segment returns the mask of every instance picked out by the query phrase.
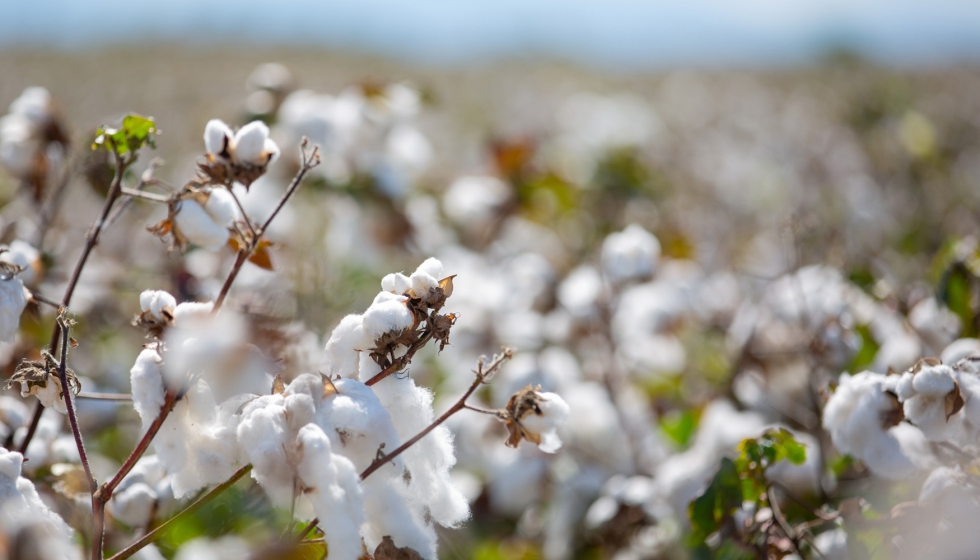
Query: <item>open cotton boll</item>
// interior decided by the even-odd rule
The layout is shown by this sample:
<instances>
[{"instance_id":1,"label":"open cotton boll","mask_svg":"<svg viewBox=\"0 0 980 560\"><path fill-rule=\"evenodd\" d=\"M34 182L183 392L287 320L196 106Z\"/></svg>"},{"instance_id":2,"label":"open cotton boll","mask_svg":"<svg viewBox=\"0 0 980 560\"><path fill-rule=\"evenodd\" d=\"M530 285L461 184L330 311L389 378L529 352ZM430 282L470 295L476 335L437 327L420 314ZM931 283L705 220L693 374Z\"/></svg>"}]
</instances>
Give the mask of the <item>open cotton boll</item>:
<instances>
[{"instance_id":1,"label":"open cotton boll","mask_svg":"<svg viewBox=\"0 0 980 560\"><path fill-rule=\"evenodd\" d=\"M375 341L379 340L384 335L390 333L397 333L409 328L414 324L415 318L411 309L407 306L408 298L385 291L379 293L372 304L365 312L362 319L365 332Z\"/></svg>"},{"instance_id":2,"label":"open cotton boll","mask_svg":"<svg viewBox=\"0 0 980 560\"><path fill-rule=\"evenodd\" d=\"M184 302L174 307L174 325L181 328L190 327L194 322L206 320L211 315L213 308L213 302Z\"/></svg>"},{"instance_id":3,"label":"open cotton boll","mask_svg":"<svg viewBox=\"0 0 980 560\"><path fill-rule=\"evenodd\" d=\"M412 286L411 292L415 298L423 298L427 295L429 291L438 287L439 283L438 279L422 270L417 270L412 274L410 278Z\"/></svg>"},{"instance_id":4,"label":"open cotton boll","mask_svg":"<svg viewBox=\"0 0 980 560\"><path fill-rule=\"evenodd\" d=\"M314 424L308 424L299 430L296 440L302 459L297 466L297 474L304 487L303 496L310 502L322 528L331 558L338 560L357 560L362 554L361 540L358 536L360 526L364 521L364 499L359 476L350 460L342 456L332 453L330 441L320 427Z\"/></svg>"},{"instance_id":5,"label":"open cotton boll","mask_svg":"<svg viewBox=\"0 0 980 560\"><path fill-rule=\"evenodd\" d=\"M449 471L456 462L452 433L444 426L439 426L403 453L405 467L409 474L408 493L415 501L426 509L434 521L446 527L455 527L469 517L469 506L463 495L454 485ZM434 416L432 405L434 395L427 389L416 385L414 379L391 376L372 386L378 399L390 413L398 435L404 442L432 423Z\"/></svg>"},{"instance_id":6,"label":"open cotton boll","mask_svg":"<svg viewBox=\"0 0 980 560\"><path fill-rule=\"evenodd\" d=\"M277 158L279 154L278 146L269 138L269 127L261 121L254 121L242 127L234 136L231 147L232 156L236 163L244 165L263 166Z\"/></svg>"},{"instance_id":7,"label":"open cotton boll","mask_svg":"<svg viewBox=\"0 0 980 560\"><path fill-rule=\"evenodd\" d=\"M165 392L163 374L161 366L162 359L155 349L144 349L138 356L130 372L134 408L141 418L144 433L159 414L165 400Z\"/></svg>"},{"instance_id":8,"label":"open cotton boll","mask_svg":"<svg viewBox=\"0 0 980 560\"><path fill-rule=\"evenodd\" d=\"M397 478L389 478L375 474L363 481L366 522L362 525L361 532L368 550L375 550L385 536L390 536L398 548L408 547L418 552L423 559L436 560L436 536L433 528L425 523L420 513L410 506L411 500L407 494L404 484Z\"/></svg>"},{"instance_id":9,"label":"open cotton boll","mask_svg":"<svg viewBox=\"0 0 980 560\"><path fill-rule=\"evenodd\" d=\"M227 189L221 188L214 188L210 190L210 194L204 208L216 224L226 227L230 226L233 221L241 218L240 210L234 200L233 196Z\"/></svg>"},{"instance_id":10,"label":"open cotton boll","mask_svg":"<svg viewBox=\"0 0 980 560\"><path fill-rule=\"evenodd\" d=\"M429 257L418 266L415 272L423 272L438 280L444 278L444 268L442 262L434 257Z\"/></svg>"},{"instance_id":11,"label":"open cotton boll","mask_svg":"<svg viewBox=\"0 0 980 560\"><path fill-rule=\"evenodd\" d=\"M21 115L27 118L35 124L41 124L50 118L52 106L52 97L50 93L46 88L39 86L32 86L25 89L9 106L9 113Z\"/></svg>"},{"instance_id":12,"label":"open cotton boll","mask_svg":"<svg viewBox=\"0 0 980 560\"><path fill-rule=\"evenodd\" d=\"M959 426L962 415L954 415L953 404L947 397L958 391L951 368L945 365L925 366L919 371L907 377L903 375L898 384L897 389L904 401L903 406L905 417L920 430L931 441L945 441L949 439L951 429L955 431Z\"/></svg>"},{"instance_id":13,"label":"open cotton boll","mask_svg":"<svg viewBox=\"0 0 980 560\"><path fill-rule=\"evenodd\" d=\"M29 525L38 525L50 538L70 542L73 532L59 515L42 502L32 482L21 475L24 458L20 453L12 452L0 446L0 532L13 536L19 528Z\"/></svg>"},{"instance_id":14,"label":"open cotton boll","mask_svg":"<svg viewBox=\"0 0 980 560\"><path fill-rule=\"evenodd\" d=\"M27 304L27 299L22 281L16 277L0 281L0 342L12 341L20 327L20 317Z\"/></svg>"},{"instance_id":15,"label":"open cotton boll","mask_svg":"<svg viewBox=\"0 0 980 560\"><path fill-rule=\"evenodd\" d=\"M899 403L895 397L885 392L885 375L868 372L863 372L855 375L842 375L839 385L824 408L823 423L837 449L862 461L877 475L892 479L901 479L913 473L917 468L890 427L897 424Z\"/></svg>"},{"instance_id":16,"label":"open cotton boll","mask_svg":"<svg viewBox=\"0 0 980 560\"><path fill-rule=\"evenodd\" d=\"M360 352L374 348L374 340L367 332L364 327L363 316L358 314L351 314L344 317L338 325L332 332L325 346L325 351L327 355L326 374L332 376L338 375L342 377L357 378L359 371Z\"/></svg>"},{"instance_id":17,"label":"open cotton boll","mask_svg":"<svg viewBox=\"0 0 980 560\"><path fill-rule=\"evenodd\" d=\"M243 411L241 420L237 429L237 437L242 449L253 467L251 475L262 487L277 507L288 507L292 503L294 487L293 481L294 471L285 453L293 438L288 426L285 411L283 395L265 395L250 402Z\"/></svg>"},{"instance_id":18,"label":"open cotton boll","mask_svg":"<svg viewBox=\"0 0 980 560\"><path fill-rule=\"evenodd\" d=\"M220 119L212 119L207 123L204 134L204 140L207 153L221 157L227 157L229 154L229 150L234 134L229 126Z\"/></svg>"},{"instance_id":19,"label":"open cotton boll","mask_svg":"<svg viewBox=\"0 0 980 560\"><path fill-rule=\"evenodd\" d=\"M610 234L603 242L601 255L603 270L611 282L616 283L629 280L643 278L652 274L661 253L661 247L657 238L637 224L631 224L622 232Z\"/></svg>"},{"instance_id":20,"label":"open cotton boll","mask_svg":"<svg viewBox=\"0 0 980 560\"><path fill-rule=\"evenodd\" d=\"M164 316L164 311L170 314L172 320L173 313L177 305L175 298L166 291L158 290L145 290L140 295L140 304L142 313L149 313L154 320L161 322L167 322L168 318Z\"/></svg>"},{"instance_id":21,"label":"open cotton boll","mask_svg":"<svg viewBox=\"0 0 980 560\"><path fill-rule=\"evenodd\" d=\"M541 441L538 445L541 450L547 453L554 453L561 447L562 443L556 432L557 428L567 421L569 414L569 407L559 395L549 392L538 393L538 406L541 412L540 414L529 414L522 419L521 423L526 430L540 436Z\"/></svg>"},{"instance_id":22,"label":"open cotton boll","mask_svg":"<svg viewBox=\"0 0 980 560\"><path fill-rule=\"evenodd\" d=\"M187 198L181 201L174 217L175 226L181 234L190 242L210 250L218 250L226 244L230 236L226 223L217 223L209 212L195 200Z\"/></svg>"},{"instance_id":23,"label":"open cotton boll","mask_svg":"<svg viewBox=\"0 0 980 560\"><path fill-rule=\"evenodd\" d=\"M382 289L389 292L401 295L411 291L412 283L410 278L401 273L392 273L385 276L381 281Z\"/></svg>"},{"instance_id":24,"label":"open cotton boll","mask_svg":"<svg viewBox=\"0 0 980 560\"><path fill-rule=\"evenodd\" d=\"M327 434L331 441L333 452L343 455L351 460L360 472L367 468L376 458L379 449L389 452L397 448L400 441L389 412L381 403L371 388L354 379L343 378L333 382L336 392L325 396L318 405L316 422ZM378 476L383 476L387 473L401 473L403 469L402 457L398 457L380 469Z\"/></svg>"}]
</instances>

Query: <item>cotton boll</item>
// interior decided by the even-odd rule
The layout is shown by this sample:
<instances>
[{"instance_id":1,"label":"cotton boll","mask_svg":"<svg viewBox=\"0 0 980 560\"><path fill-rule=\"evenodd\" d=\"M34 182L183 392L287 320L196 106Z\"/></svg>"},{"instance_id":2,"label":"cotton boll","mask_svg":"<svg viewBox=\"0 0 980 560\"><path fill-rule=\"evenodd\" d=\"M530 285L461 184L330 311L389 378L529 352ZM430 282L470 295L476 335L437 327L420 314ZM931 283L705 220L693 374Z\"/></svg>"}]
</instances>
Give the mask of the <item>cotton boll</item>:
<instances>
[{"instance_id":1,"label":"cotton boll","mask_svg":"<svg viewBox=\"0 0 980 560\"><path fill-rule=\"evenodd\" d=\"M469 507L463 495L453 484L450 471L456 460L453 443L453 434L444 426L439 426L403 453L405 467L409 474L408 492L415 502L424 507L435 522L447 527L455 527L469 517ZM432 393L427 389L416 385L413 379L390 376L373 387L380 403L389 411L398 436L404 442L429 425L434 419Z\"/></svg>"},{"instance_id":2,"label":"cotton boll","mask_svg":"<svg viewBox=\"0 0 980 560\"><path fill-rule=\"evenodd\" d=\"M357 378L359 369L360 352L372 349L374 345L374 340L367 332L364 327L362 315L351 314L344 317L339 324L332 332L325 346L325 351L327 355L326 374L332 376L339 376L351 378Z\"/></svg>"},{"instance_id":3,"label":"cotton boll","mask_svg":"<svg viewBox=\"0 0 980 560\"><path fill-rule=\"evenodd\" d=\"M277 507L289 507L293 499L293 469L286 455L286 451L292 440L285 414L284 397L280 395L264 395L246 405L237 429L237 438L249 461L253 465L252 476L259 484Z\"/></svg>"},{"instance_id":4,"label":"cotton boll","mask_svg":"<svg viewBox=\"0 0 980 560\"><path fill-rule=\"evenodd\" d=\"M269 127L261 121L253 121L240 129L235 135L232 142L232 157L238 164L259 166L266 165L272 156L271 150L278 156L278 148L269 140Z\"/></svg>"},{"instance_id":5,"label":"cotton boll","mask_svg":"<svg viewBox=\"0 0 980 560\"><path fill-rule=\"evenodd\" d=\"M166 323L170 320L163 315L166 310L172 320L174 310L177 306L176 300L172 295L165 291L159 290L145 290L140 295L140 301L141 311L148 314L155 320L162 323Z\"/></svg>"},{"instance_id":6,"label":"cotton boll","mask_svg":"<svg viewBox=\"0 0 980 560\"><path fill-rule=\"evenodd\" d=\"M399 438L390 414L370 388L357 380L343 378L333 382L337 392L326 396L317 407L317 423L327 434L331 441L333 452L343 455L352 461L359 472L367 468L377 456L379 449L387 451L396 449L399 444ZM387 473L402 472L403 466L402 458L398 457L380 469L382 477Z\"/></svg>"},{"instance_id":7,"label":"cotton boll","mask_svg":"<svg viewBox=\"0 0 980 560\"><path fill-rule=\"evenodd\" d=\"M54 539L65 545L64 548L71 549L67 543L71 542L73 531L59 515L42 502L32 482L21 475L24 458L21 454L0 447L0 532L12 535L21 528L30 525L36 525L50 538Z\"/></svg>"},{"instance_id":8,"label":"cotton boll","mask_svg":"<svg viewBox=\"0 0 980 560\"><path fill-rule=\"evenodd\" d=\"M161 367L162 358L155 349L144 349L139 355L130 372L133 398L133 406L141 418L144 432L148 429L150 425L159 414L165 400L165 393L163 375Z\"/></svg>"},{"instance_id":9,"label":"cotton boll","mask_svg":"<svg viewBox=\"0 0 980 560\"><path fill-rule=\"evenodd\" d=\"M980 356L980 340L973 338L961 338L950 343L942 352L940 356L941 361L945 364L952 364L964 358L971 356Z\"/></svg>"},{"instance_id":10,"label":"cotton boll","mask_svg":"<svg viewBox=\"0 0 980 560\"><path fill-rule=\"evenodd\" d=\"M903 395L914 394L903 401L905 417L921 430L930 441L946 441L949 437L950 420L958 423L960 416L949 417L947 405L947 395L951 394L956 388L952 370L948 365L925 367L911 376L911 392L907 387L907 383L901 383Z\"/></svg>"},{"instance_id":11,"label":"cotton boll","mask_svg":"<svg viewBox=\"0 0 980 560\"><path fill-rule=\"evenodd\" d=\"M213 306L213 302L183 302L175 307L174 312L174 325L181 328L190 327L196 322L205 321L212 314Z\"/></svg>"},{"instance_id":12,"label":"cotton boll","mask_svg":"<svg viewBox=\"0 0 980 560\"><path fill-rule=\"evenodd\" d=\"M660 244L656 237L637 224L631 224L622 232L610 234L602 244L602 261L603 269L608 279L614 283L643 278L652 274L660 255L661 249Z\"/></svg>"},{"instance_id":13,"label":"cotton boll","mask_svg":"<svg viewBox=\"0 0 980 560\"><path fill-rule=\"evenodd\" d=\"M434 257L430 257L421 263L417 268L415 272L422 272L436 279L442 279L444 276L444 268L442 262Z\"/></svg>"},{"instance_id":14,"label":"cotton boll","mask_svg":"<svg viewBox=\"0 0 980 560\"><path fill-rule=\"evenodd\" d=\"M204 134L204 140L207 153L217 156L226 157L228 156L231 143L234 134L229 126L219 119L212 119L207 123Z\"/></svg>"},{"instance_id":15,"label":"cotton boll","mask_svg":"<svg viewBox=\"0 0 980 560\"><path fill-rule=\"evenodd\" d=\"M41 124L49 119L51 115L52 103L52 98L50 93L45 87L37 86L27 87L9 106L9 113L21 115L27 118L32 122L36 124Z\"/></svg>"},{"instance_id":16,"label":"cotton boll","mask_svg":"<svg viewBox=\"0 0 980 560\"><path fill-rule=\"evenodd\" d=\"M540 414L532 413L523 417L520 421L525 430L538 436L541 441L538 445L541 450L547 453L554 453L561 447L562 443L556 432L557 428L566 423L569 415L569 406L558 394L548 392L536 393L537 406L540 410Z\"/></svg>"},{"instance_id":17,"label":"cotton boll","mask_svg":"<svg viewBox=\"0 0 980 560\"><path fill-rule=\"evenodd\" d=\"M429 291L438 287L439 285L438 279L423 270L417 270L411 275L410 280L412 284L412 295L416 298L425 298Z\"/></svg>"},{"instance_id":18,"label":"cotton boll","mask_svg":"<svg viewBox=\"0 0 980 560\"><path fill-rule=\"evenodd\" d=\"M216 223L210 214L194 199L185 199L180 202L176 215L174 216L175 226L181 234L190 242L210 250L218 250L226 244L229 237L229 232L225 224Z\"/></svg>"},{"instance_id":19,"label":"cotton boll","mask_svg":"<svg viewBox=\"0 0 980 560\"><path fill-rule=\"evenodd\" d=\"M27 304L27 299L22 281L15 277L5 280L0 280L0 342L12 341L19 328L21 315Z\"/></svg>"},{"instance_id":20,"label":"cotton boll","mask_svg":"<svg viewBox=\"0 0 980 560\"><path fill-rule=\"evenodd\" d=\"M216 224L226 227L230 226L234 220L241 218L240 210L235 202L232 194L227 189L221 188L214 188L210 190L210 194L204 207L205 210Z\"/></svg>"},{"instance_id":21,"label":"cotton boll","mask_svg":"<svg viewBox=\"0 0 980 560\"><path fill-rule=\"evenodd\" d=\"M338 560L355 560L361 556L362 550L358 529L364 521L364 498L359 476L352 463L344 457L332 453L329 439L317 425L309 424L300 429L296 441L303 458L297 466L297 474L305 488L304 497L310 501L324 533L330 555Z\"/></svg>"},{"instance_id":22,"label":"cotton boll","mask_svg":"<svg viewBox=\"0 0 980 560\"><path fill-rule=\"evenodd\" d=\"M376 474L363 481L366 522L362 525L361 532L368 550L375 550L385 536L391 536L395 545L400 548L407 547L416 551L426 560L436 560L436 536L433 528L425 524L419 513L412 508L404 486L398 479L380 476Z\"/></svg>"},{"instance_id":23,"label":"cotton boll","mask_svg":"<svg viewBox=\"0 0 980 560\"><path fill-rule=\"evenodd\" d=\"M411 279L403 274L399 273L392 273L383 277L381 284L383 290L400 295L409 292L411 289Z\"/></svg>"},{"instance_id":24,"label":"cotton boll","mask_svg":"<svg viewBox=\"0 0 980 560\"><path fill-rule=\"evenodd\" d=\"M414 315L407 305L408 298L385 291L378 294L371 306L366 310L363 316L363 327L369 337L376 341L386 334L400 332L413 326L415 319Z\"/></svg>"},{"instance_id":25,"label":"cotton boll","mask_svg":"<svg viewBox=\"0 0 980 560\"><path fill-rule=\"evenodd\" d=\"M839 450L863 461L874 473L886 478L900 479L912 474L917 467L905 451L896 436L896 429L890 429L882 422L896 412L897 400L885 393L883 387L885 375L864 372L856 375L843 375L837 388L825 407L823 414L823 425L830 433L833 443Z\"/></svg>"}]
</instances>

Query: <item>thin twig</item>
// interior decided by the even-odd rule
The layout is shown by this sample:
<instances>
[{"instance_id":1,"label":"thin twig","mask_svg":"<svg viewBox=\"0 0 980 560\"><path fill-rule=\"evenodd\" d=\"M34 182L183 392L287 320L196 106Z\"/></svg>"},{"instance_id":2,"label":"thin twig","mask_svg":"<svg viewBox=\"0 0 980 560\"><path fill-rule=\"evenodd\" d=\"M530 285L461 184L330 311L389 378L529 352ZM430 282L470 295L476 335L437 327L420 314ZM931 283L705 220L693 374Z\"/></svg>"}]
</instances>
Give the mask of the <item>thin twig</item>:
<instances>
[{"instance_id":1,"label":"thin twig","mask_svg":"<svg viewBox=\"0 0 980 560\"><path fill-rule=\"evenodd\" d=\"M246 225L253 240L257 238L258 236L244 208L236 194L234 192L233 188L229 186L227 190L231 195L242 216L242 220Z\"/></svg>"},{"instance_id":2,"label":"thin twig","mask_svg":"<svg viewBox=\"0 0 980 560\"><path fill-rule=\"evenodd\" d=\"M432 339L432 330L427 323L426 329L422 336L414 343L409 347L405 354L397 358L388 366L365 382L365 385L372 386L391 375L400 371L406 367L411 361L416 353Z\"/></svg>"},{"instance_id":3,"label":"thin twig","mask_svg":"<svg viewBox=\"0 0 980 560\"><path fill-rule=\"evenodd\" d=\"M121 189L121 193L130 197L137 198L160 203L170 203L170 197L153 193L142 191L144 190L130 189L125 187Z\"/></svg>"},{"instance_id":4,"label":"thin twig","mask_svg":"<svg viewBox=\"0 0 980 560\"><path fill-rule=\"evenodd\" d=\"M254 236L238 253L235 261L215 301L212 312L216 314L222 306L235 279L250 254L254 251L265 232L273 220L302 183L308 172L320 164L319 149L316 145L307 153L308 139L304 137L300 147L302 163L301 168L293 178L286 191L282 196L271 214L258 230L254 231Z\"/></svg>"},{"instance_id":5,"label":"thin twig","mask_svg":"<svg viewBox=\"0 0 980 560\"><path fill-rule=\"evenodd\" d=\"M374 461L360 475L361 480L365 479L384 465L401 454L457 412L466 408L466 401L479 387L490 379L507 359L511 358L513 354L511 349L505 347L502 353L494 357L490 364L485 366L481 358L474 381L471 385L455 404L427 427L393 451Z\"/></svg>"},{"instance_id":6,"label":"thin twig","mask_svg":"<svg viewBox=\"0 0 980 560\"><path fill-rule=\"evenodd\" d=\"M58 321L62 335L60 361L58 365L58 374L72 432L90 488L90 492L94 494L97 489L97 482L91 471L82 436L78 424L71 396L71 391L67 377L67 351L69 344L69 327L68 322L59 317Z\"/></svg>"},{"instance_id":7,"label":"thin twig","mask_svg":"<svg viewBox=\"0 0 980 560\"><path fill-rule=\"evenodd\" d=\"M91 392L81 391L76 396L77 399L113 401L117 401L121 402L133 400L133 396L128 393L111 393Z\"/></svg>"},{"instance_id":8,"label":"thin twig","mask_svg":"<svg viewBox=\"0 0 980 560\"><path fill-rule=\"evenodd\" d=\"M215 487L174 516L165 521L148 533L113 556L108 560L123 560L132 556L137 552L160 537L162 532L171 524L195 512L232 486L252 469L252 465L245 465L237 470L228 480Z\"/></svg>"},{"instance_id":9,"label":"thin twig","mask_svg":"<svg viewBox=\"0 0 980 560\"><path fill-rule=\"evenodd\" d=\"M127 189L133 191L142 192L146 185L163 183L153 176L157 168L163 165L164 161L160 158L154 158L140 176L140 179L132 189ZM112 225L122 214L126 210L131 206L134 201L134 197L128 197L121 202L107 220L106 228Z\"/></svg>"}]
</instances>

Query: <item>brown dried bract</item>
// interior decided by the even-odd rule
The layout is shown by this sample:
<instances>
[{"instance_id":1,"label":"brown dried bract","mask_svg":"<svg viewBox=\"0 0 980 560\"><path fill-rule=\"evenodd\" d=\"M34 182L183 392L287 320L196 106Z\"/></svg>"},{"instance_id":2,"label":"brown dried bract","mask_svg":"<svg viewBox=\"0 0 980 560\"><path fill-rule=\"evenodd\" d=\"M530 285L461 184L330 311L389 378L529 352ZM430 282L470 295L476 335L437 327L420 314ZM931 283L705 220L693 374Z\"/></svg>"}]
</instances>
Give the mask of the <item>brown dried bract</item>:
<instances>
[{"instance_id":1,"label":"brown dried bract","mask_svg":"<svg viewBox=\"0 0 980 560\"><path fill-rule=\"evenodd\" d=\"M51 382L55 383L62 399L64 398L64 393L58 373L58 365L50 355L45 353L45 360L23 360L14 373L5 383L5 388L9 389L16 383L22 383L26 385L28 394L35 394L37 390L47 388L47 383ZM66 377L69 387L73 394L77 395L81 389L81 384L72 368L66 368Z\"/></svg>"},{"instance_id":2,"label":"brown dried bract","mask_svg":"<svg viewBox=\"0 0 980 560\"><path fill-rule=\"evenodd\" d=\"M153 226L148 226L147 230L163 240L169 235L171 239L168 250L178 249L182 254L186 249L189 242L176 225L176 216L179 211L182 201L190 199L194 200L203 207L207 204L210 193L202 190L203 184L193 181L185 186L183 190L173 195L168 204L168 217Z\"/></svg>"},{"instance_id":3,"label":"brown dried bract","mask_svg":"<svg viewBox=\"0 0 980 560\"><path fill-rule=\"evenodd\" d=\"M880 418L882 429L886 430L897 425L905 419L903 406L899 401L898 397L893 391L884 391L884 394L889 398L890 408L880 413Z\"/></svg>"},{"instance_id":4,"label":"brown dried bract","mask_svg":"<svg viewBox=\"0 0 980 560\"><path fill-rule=\"evenodd\" d=\"M520 422L530 414L543 415L540 406L541 398L539 394L541 387L528 385L516 392L509 400L505 409L501 412L510 435L506 443L509 447L517 447L522 439L526 440L537 445L541 443L541 438L539 434L526 430Z\"/></svg>"},{"instance_id":5,"label":"brown dried bract","mask_svg":"<svg viewBox=\"0 0 980 560\"><path fill-rule=\"evenodd\" d=\"M206 154L206 161L198 164L198 180L204 184L232 185L236 182L241 183L248 191L249 186L266 172L267 164L258 166L252 165L235 164L230 160L227 145L219 157L212 154Z\"/></svg>"},{"instance_id":6,"label":"brown dried bract","mask_svg":"<svg viewBox=\"0 0 980 560\"><path fill-rule=\"evenodd\" d=\"M147 330L148 335L156 338L160 338L166 328L172 325L174 320L173 309L169 308L163 308L160 313L161 319L154 317L149 311L141 313L135 316L132 322L133 326Z\"/></svg>"},{"instance_id":7,"label":"brown dried bract","mask_svg":"<svg viewBox=\"0 0 980 560\"><path fill-rule=\"evenodd\" d=\"M399 548L394 544L393 539L389 536L384 536L382 541L376 549L374 553L374 560L422 560L422 556L416 551L408 547Z\"/></svg>"},{"instance_id":8,"label":"brown dried bract","mask_svg":"<svg viewBox=\"0 0 980 560\"><path fill-rule=\"evenodd\" d=\"M284 393L286 387L281 373L277 373L274 377L271 392L271 394L276 395Z\"/></svg>"},{"instance_id":9,"label":"brown dried bract","mask_svg":"<svg viewBox=\"0 0 980 560\"><path fill-rule=\"evenodd\" d=\"M955 380L954 382L954 388L945 397L944 403L945 407L945 417L948 422L950 417L960 411L963 407L965 403L960 390L959 385Z\"/></svg>"},{"instance_id":10,"label":"brown dried bract","mask_svg":"<svg viewBox=\"0 0 980 560\"><path fill-rule=\"evenodd\" d=\"M431 317L432 325L432 338L440 343L439 351L442 351L449 342L450 331L459 316L453 313L443 315L435 315Z\"/></svg>"}]
</instances>

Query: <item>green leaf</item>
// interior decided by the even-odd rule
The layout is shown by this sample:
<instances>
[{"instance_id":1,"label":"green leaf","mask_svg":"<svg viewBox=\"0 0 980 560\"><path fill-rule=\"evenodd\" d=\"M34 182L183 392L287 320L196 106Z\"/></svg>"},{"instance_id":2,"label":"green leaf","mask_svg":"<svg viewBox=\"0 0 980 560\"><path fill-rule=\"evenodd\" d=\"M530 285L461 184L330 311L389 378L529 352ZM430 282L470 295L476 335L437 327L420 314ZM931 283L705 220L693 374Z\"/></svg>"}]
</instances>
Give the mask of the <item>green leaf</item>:
<instances>
[{"instance_id":1,"label":"green leaf","mask_svg":"<svg viewBox=\"0 0 980 560\"><path fill-rule=\"evenodd\" d=\"M864 370L873 362L879 348L879 346L872 336L868 325L859 325L855 329L862 339L862 344L860 349L853 359L847 371L856 373Z\"/></svg>"},{"instance_id":2,"label":"green leaf","mask_svg":"<svg viewBox=\"0 0 980 560\"><path fill-rule=\"evenodd\" d=\"M155 149L155 144L153 136L159 132L152 117L145 117L134 114L129 114L123 118L121 126L117 129L103 125L98 128L97 135L92 146L93 150L104 148L110 151L114 151L120 155L129 152L134 152L147 145Z\"/></svg>"},{"instance_id":3,"label":"green leaf","mask_svg":"<svg viewBox=\"0 0 980 560\"><path fill-rule=\"evenodd\" d=\"M693 528L692 536L695 542L703 542L710 535L719 529L722 523L732 515L734 511L741 507L743 501L743 497L740 478L734 463L729 458L723 458L717 471L708 487L701 495L689 504L689 517Z\"/></svg>"},{"instance_id":4,"label":"green leaf","mask_svg":"<svg viewBox=\"0 0 980 560\"><path fill-rule=\"evenodd\" d=\"M680 446L683 447L687 445L697 428L699 420L700 414L697 409L690 409L686 411L673 411L663 416L660 421L660 427L664 434Z\"/></svg>"}]
</instances>

